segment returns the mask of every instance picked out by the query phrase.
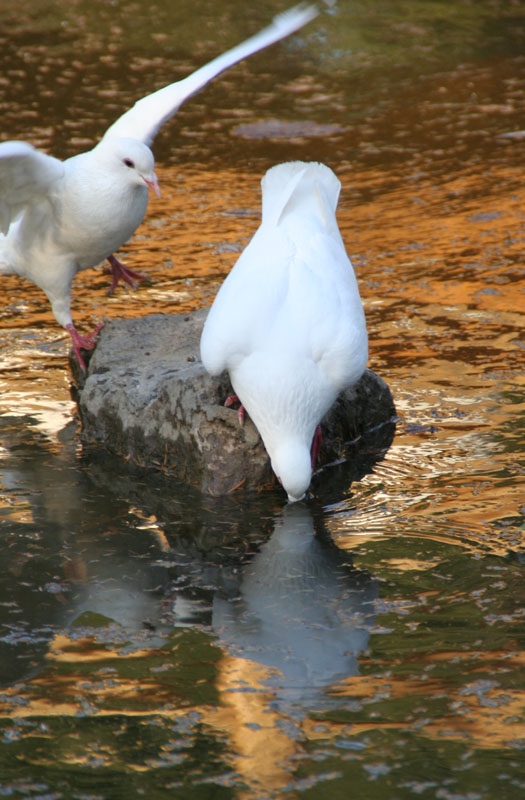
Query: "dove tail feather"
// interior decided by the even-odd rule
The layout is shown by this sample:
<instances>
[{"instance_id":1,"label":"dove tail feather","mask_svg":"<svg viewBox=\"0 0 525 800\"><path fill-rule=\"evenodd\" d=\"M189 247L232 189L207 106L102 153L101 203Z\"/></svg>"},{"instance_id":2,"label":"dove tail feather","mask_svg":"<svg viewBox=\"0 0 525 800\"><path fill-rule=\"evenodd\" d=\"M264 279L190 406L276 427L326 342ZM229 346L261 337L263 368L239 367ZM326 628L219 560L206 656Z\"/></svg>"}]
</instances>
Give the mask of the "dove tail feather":
<instances>
[{"instance_id":1,"label":"dove tail feather","mask_svg":"<svg viewBox=\"0 0 525 800\"><path fill-rule=\"evenodd\" d=\"M318 216L328 228L335 215L341 184L331 169L318 162L304 162L296 161L276 165L267 172L261 181L263 196L263 222L269 222L278 225L290 214L305 197L313 198Z\"/></svg>"}]
</instances>

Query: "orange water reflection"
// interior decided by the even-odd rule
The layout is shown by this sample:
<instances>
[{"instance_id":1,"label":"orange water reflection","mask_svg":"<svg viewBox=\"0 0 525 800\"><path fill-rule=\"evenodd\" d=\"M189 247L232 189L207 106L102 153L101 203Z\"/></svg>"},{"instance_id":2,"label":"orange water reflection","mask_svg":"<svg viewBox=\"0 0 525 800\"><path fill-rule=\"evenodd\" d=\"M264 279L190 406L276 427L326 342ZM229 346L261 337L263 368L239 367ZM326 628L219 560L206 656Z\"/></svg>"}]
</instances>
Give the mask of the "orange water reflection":
<instances>
[{"instance_id":1,"label":"orange water reflection","mask_svg":"<svg viewBox=\"0 0 525 800\"><path fill-rule=\"evenodd\" d=\"M387 483L391 510L396 503L425 518L445 513L449 522L473 533L518 508L523 494L519 481L507 480L511 442L500 433L523 413L524 402L506 402L505 392L517 393L523 388L523 348L518 345L525 282L522 255L524 193L508 192L507 182L515 183L516 171L495 169L476 180L483 203L474 207L458 196L459 177L443 182L437 193L434 185L423 182L417 186L418 204L414 206L412 186L381 194L369 203L355 204L348 199L348 187L374 182L370 172L342 172L343 188L339 222L358 273L370 331L370 366L390 382L399 412L406 422L430 428L417 434L402 428L388 457L372 476L364 477L361 491ZM122 252L127 265L150 275L151 283L134 292L121 289L112 297L106 297L108 277L92 269L80 274L74 284L73 316L82 328L89 329L97 318L187 312L211 301L218 285L257 226L259 214L259 176L226 169L215 172L159 168L163 199L152 201L146 221ZM10 276L2 279L9 301L2 313L1 325L10 342L2 357L0 405L5 409L31 410L47 417L50 433L73 412L62 367L69 339L57 326L39 289ZM362 524L388 532L388 515L375 519L371 503L364 503ZM16 344L23 323L24 345ZM35 375L42 394L35 398ZM351 518L354 529L360 525L359 516Z\"/></svg>"},{"instance_id":2,"label":"orange water reflection","mask_svg":"<svg viewBox=\"0 0 525 800\"><path fill-rule=\"evenodd\" d=\"M215 685L219 694L215 705L181 703L170 687L150 674L136 679L123 677L123 659L138 662L138 670L145 654L139 651L126 655L98 646L88 638L72 640L62 634L53 640L48 659L70 664L65 672L48 671L33 680L29 692L18 686L4 692L0 702L0 714L43 719L50 716L75 717L89 710L90 717L112 717L117 713L125 716L148 719L152 715L166 722L197 712L202 724L220 738L228 740L230 768L241 777L248 790L238 796L251 796L254 790L276 791L294 778L295 761L307 755L309 743L332 742L345 731L348 738L358 740L364 733L395 730L400 733L414 731L424 738L440 741L451 740L463 741L472 748L497 749L521 738L524 694L521 690L502 690L496 685L479 688L476 674L485 675L488 661L494 676L523 666L523 657L519 653L439 652L428 654L422 675L418 679L387 677L355 676L327 690L333 698L352 700L362 711L351 724L332 721L320 711L316 717L293 721L297 733L292 737L287 735L274 693L266 686L269 670L256 662L224 655L216 664ZM469 683L454 690L446 680L432 677L432 669L442 661L461 661L469 672ZM402 705L404 698L421 701L418 709L397 720L363 712L385 698L391 706ZM73 756L68 750L76 747L73 741L64 744L59 757L63 763L71 763L72 757L80 764L87 754ZM118 760L118 749L108 752L108 764ZM439 714L428 712L436 701L443 708ZM154 757L148 767L154 769L164 764ZM118 672L107 667L118 658ZM130 763L132 769L149 769Z\"/></svg>"},{"instance_id":3,"label":"orange water reflection","mask_svg":"<svg viewBox=\"0 0 525 800\"><path fill-rule=\"evenodd\" d=\"M323 59L307 63L290 51L256 67L248 65L184 109L156 147L162 198L152 198L144 223L121 253L128 266L151 277L136 293L122 288L107 298L108 278L98 269L79 274L73 286L73 317L83 331L100 319L156 313L184 313L207 304L259 223L259 179L271 163L292 158L321 159L331 165L344 182L338 220L358 275L370 330L370 365L390 383L401 419L393 445L371 474L343 490L324 512L324 524L341 550L353 551L357 563L397 590L407 612L398 631L384 611L370 635L373 654L361 654L358 673L323 686L323 694L353 710L343 722L313 703L291 723L268 682L276 670L211 643L205 657L190 665L188 683L163 680L165 666L176 670L186 650L138 647L127 653L118 642L61 631L46 645L43 668L24 683L2 689L0 711L3 718L35 720L90 717L174 721L196 711L217 740L227 742L227 759L245 786L235 796L272 796L295 777L294 770L321 740L330 746L344 733L352 742L366 732L417 732L428 744L453 740L489 753L522 737L522 690L506 680L524 668L517 644L517 612L485 613L480 598L469 600L481 617L460 605L471 592L481 592L488 583L467 584L476 564L503 569L523 544L523 326L525 309L523 143L500 135L521 126L525 87L525 61L520 57L468 64L425 78L400 72L393 102L383 85L367 104L342 67L322 69ZM29 101L26 113L14 104L5 117L6 135L21 131L36 144L67 155L90 145L108 121L147 86L161 85L167 75L164 59L141 49L140 33L126 17L120 29L107 22L117 4L100 4L100 26L87 32L90 53L70 59L68 36L83 37L77 4L70 4L49 55L41 42L10 50L12 93ZM74 415L66 366L68 338L58 327L40 290L16 278L2 275L0 317L0 414L30 418L57 458L63 457L62 433ZM28 476L50 521L68 527L68 512L77 503L75 469L58 502L46 462ZM29 528L39 534L44 514L29 503L30 490L1 487L0 510L16 527L14 540ZM213 56L209 40L233 35L211 28L207 22L193 54L168 51L170 74L186 74L198 55ZM172 542L153 511L137 508L133 499L128 510L142 519L136 535L151 536L168 559ZM97 553L88 551L69 559L65 574L82 584ZM90 764L75 731L57 756L65 763ZM495 572L486 594L516 602L520 583L498 586ZM18 580L35 554L23 552L6 572ZM124 767L138 773L163 765L152 757L150 766L130 760ZM107 764L122 763L116 746L98 755ZM129 48L129 74L122 81L120 45ZM412 634L428 631L437 633L414 649ZM215 694L212 699L195 698L194 689ZM207 660L214 665L203 678L199 671ZM64 121L64 97L74 105ZM366 67L366 54L358 50L355 60ZM97 69L85 67L104 51ZM459 608L464 617L450 635ZM163 33L149 30L162 47ZM78 90L86 73L86 94ZM189 12L187 25L199 25ZM260 90L254 99L254 75Z\"/></svg>"}]
</instances>

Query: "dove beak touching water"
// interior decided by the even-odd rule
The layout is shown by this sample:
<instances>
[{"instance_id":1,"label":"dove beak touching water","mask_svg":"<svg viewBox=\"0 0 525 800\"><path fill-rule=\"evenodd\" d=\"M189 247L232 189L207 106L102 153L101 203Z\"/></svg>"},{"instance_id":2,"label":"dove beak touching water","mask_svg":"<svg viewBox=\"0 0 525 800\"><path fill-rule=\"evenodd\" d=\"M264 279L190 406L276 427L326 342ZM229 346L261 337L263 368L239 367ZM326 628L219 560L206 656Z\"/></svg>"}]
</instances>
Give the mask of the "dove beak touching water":
<instances>
[{"instance_id":1,"label":"dove beak touching water","mask_svg":"<svg viewBox=\"0 0 525 800\"><path fill-rule=\"evenodd\" d=\"M35 283L46 293L57 321L69 332L79 364L85 369L81 349L93 349L101 324L88 336L80 336L73 323L70 308L72 282L77 272L97 265L107 259L113 278L110 293L121 279L134 286L143 276L123 267L114 254L132 235L143 219L147 208L149 189L159 197L160 191L154 168L154 159L150 147L161 126L174 114L183 102L198 91L216 76L239 61L293 33L317 16L319 9L315 4L301 4L275 17L269 26L186 77L142 98L110 126L99 143L91 150L61 161L19 141L10 141L0 144L0 273L14 273Z\"/></svg>"}]
</instances>

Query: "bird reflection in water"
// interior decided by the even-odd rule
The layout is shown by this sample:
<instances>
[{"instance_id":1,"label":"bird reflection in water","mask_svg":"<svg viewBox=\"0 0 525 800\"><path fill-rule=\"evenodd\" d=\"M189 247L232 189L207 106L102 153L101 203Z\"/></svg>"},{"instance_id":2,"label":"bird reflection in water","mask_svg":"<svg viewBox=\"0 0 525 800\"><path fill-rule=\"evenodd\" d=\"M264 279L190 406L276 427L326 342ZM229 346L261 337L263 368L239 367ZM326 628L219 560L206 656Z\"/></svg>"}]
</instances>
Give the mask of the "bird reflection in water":
<instances>
[{"instance_id":1,"label":"bird reflection in water","mask_svg":"<svg viewBox=\"0 0 525 800\"><path fill-rule=\"evenodd\" d=\"M273 534L241 573L237 594L218 591L213 598L212 627L220 638L220 643L232 656L257 662L275 670L267 680L282 699L311 700L314 694L320 700L323 688L359 673L358 656L367 646L370 627L373 623L374 601L378 594L377 582L366 573L355 569L351 563L351 556L333 545L320 526L316 533L312 514L307 503L286 506L276 520Z\"/></svg>"},{"instance_id":2,"label":"bird reflection in water","mask_svg":"<svg viewBox=\"0 0 525 800\"><path fill-rule=\"evenodd\" d=\"M0 588L0 598L10 602L3 610L3 623L10 637L2 639L5 670L0 678L5 684L39 670L51 648L55 653L69 627L90 626L94 616L105 618L108 644L113 630L117 638L138 649L160 648L175 628L193 627L214 633L223 652L216 681L223 688L234 688L234 681L264 686L274 698L313 702L318 707L329 700L325 690L359 673L358 656L366 649L378 590L376 581L352 565L351 555L335 546L323 526L323 508L333 491L340 495L340 484L329 485L321 501L288 505L272 519L267 517L269 499L252 495L250 502L223 505L203 499L200 510L195 496L168 496L152 479L134 484L137 504L134 514L123 497L129 478L109 488L105 469L94 462L73 470L75 439L57 448L35 433L28 447L20 448L21 436L27 445L32 429L4 419L3 439L7 447L1 470L5 490L24 494L27 502L22 505L31 518L17 520L13 512L7 525L11 543ZM144 526L152 508L175 526L167 525L162 545L156 523L144 536ZM252 555L241 550L249 541ZM237 669L227 673L234 661Z\"/></svg>"}]
</instances>

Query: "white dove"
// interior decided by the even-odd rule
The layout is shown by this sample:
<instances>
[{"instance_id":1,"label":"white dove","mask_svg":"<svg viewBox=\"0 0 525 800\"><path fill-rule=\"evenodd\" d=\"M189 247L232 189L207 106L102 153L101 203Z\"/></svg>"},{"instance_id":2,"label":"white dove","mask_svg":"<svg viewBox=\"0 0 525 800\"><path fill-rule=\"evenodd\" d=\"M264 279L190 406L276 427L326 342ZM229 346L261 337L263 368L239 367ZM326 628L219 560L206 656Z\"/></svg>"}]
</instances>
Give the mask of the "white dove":
<instances>
[{"instance_id":1,"label":"white dove","mask_svg":"<svg viewBox=\"0 0 525 800\"><path fill-rule=\"evenodd\" d=\"M57 321L69 332L80 365L85 368L79 348L93 349L100 324L90 336L81 336L73 324L70 311L71 285L77 272L94 266L108 258L113 274L112 291L120 277L132 284L140 275L124 268L113 254L128 240L142 221L147 208L148 188L159 193L150 146L163 123L175 113L182 103L220 73L239 61L293 33L320 13L316 5L301 4L277 16L267 28L213 60L185 78L144 97L111 125L100 142L91 150L68 159L63 162L41 152L24 142L10 141L0 144L0 273L14 273L32 281L46 293Z\"/></svg>"},{"instance_id":2,"label":"white dove","mask_svg":"<svg viewBox=\"0 0 525 800\"><path fill-rule=\"evenodd\" d=\"M273 166L262 179L262 223L220 288L205 323L201 338L201 359L206 370L215 376L227 369L235 393L257 427L271 460L272 467L292 502L303 498L311 482L312 470L321 442L320 422L340 392L357 382L365 370L368 357L368 343L365 317L353 268L345 250L335 216L341 183L329 167L318 163L292 162Z\"/></svg>"}]
</instances>

